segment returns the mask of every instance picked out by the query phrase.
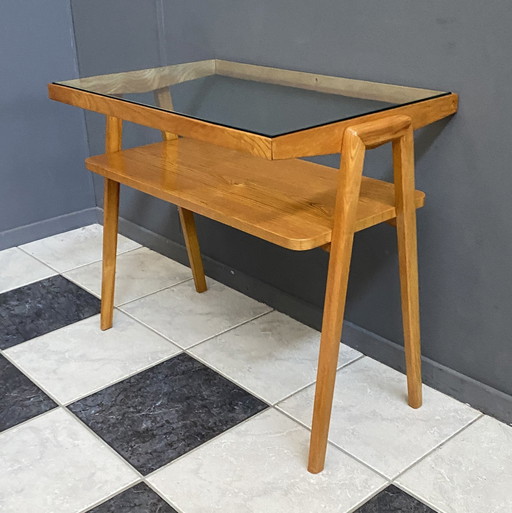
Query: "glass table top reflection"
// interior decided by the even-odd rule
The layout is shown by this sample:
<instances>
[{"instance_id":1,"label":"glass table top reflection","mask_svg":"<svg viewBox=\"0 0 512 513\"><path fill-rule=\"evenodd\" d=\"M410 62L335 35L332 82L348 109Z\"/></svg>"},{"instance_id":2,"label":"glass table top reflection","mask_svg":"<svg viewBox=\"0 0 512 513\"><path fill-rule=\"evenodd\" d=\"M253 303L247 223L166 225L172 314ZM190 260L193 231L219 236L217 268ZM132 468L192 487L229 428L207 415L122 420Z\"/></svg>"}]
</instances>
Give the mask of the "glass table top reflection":
<instances>
[{"instance_id":1,"label":"glass table top reflection","mask_svg":"<svg viewBox=\"0 0 512 513\"><path fill-rule=\"evenodd\" d=\"M450 94L447 92L386 84L252 65L215 59L78 79L54 83L59 85L124 101L168 111L187 117L272 138L315 127L321 126Z\"/></svg>"}]
</instances>

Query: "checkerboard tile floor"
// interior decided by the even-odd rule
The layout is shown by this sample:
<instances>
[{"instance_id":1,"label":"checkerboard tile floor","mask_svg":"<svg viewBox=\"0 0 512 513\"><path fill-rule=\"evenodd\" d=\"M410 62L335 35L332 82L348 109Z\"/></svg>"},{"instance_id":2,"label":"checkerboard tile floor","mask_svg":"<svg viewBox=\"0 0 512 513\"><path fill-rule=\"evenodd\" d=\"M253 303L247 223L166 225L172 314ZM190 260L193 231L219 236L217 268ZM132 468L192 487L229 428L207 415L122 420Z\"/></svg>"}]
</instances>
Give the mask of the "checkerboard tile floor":
<instances>
[{"instance_id":1,"label":"checkerboard tile floor","mask_svg":"<svg viewBox=\"0 0 512 513\"><path fill-rule=\"evenodd\" d=\"M114 328L102 333L99 328L99 302L101 227L94 225L0 252L0 512L5 513L201 513L205 512L472 513L510 513L512 509L512 428L425 386L425 405L417 411L406 407L404 376L346 346L342 346L326 468L320 475L307 474L306 463L319 333L211 279L206 293L196 295L188 268L120 236Z\"/></svg>"}]
</instances>

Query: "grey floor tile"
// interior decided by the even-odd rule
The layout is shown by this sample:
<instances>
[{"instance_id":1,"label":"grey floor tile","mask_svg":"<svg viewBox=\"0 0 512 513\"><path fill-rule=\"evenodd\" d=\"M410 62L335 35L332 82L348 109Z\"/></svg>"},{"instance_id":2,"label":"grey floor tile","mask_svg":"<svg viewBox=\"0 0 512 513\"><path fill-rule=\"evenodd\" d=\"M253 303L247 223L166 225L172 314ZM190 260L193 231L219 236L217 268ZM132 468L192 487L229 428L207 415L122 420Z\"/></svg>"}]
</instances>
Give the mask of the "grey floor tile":
<instances>
[{"instance_id":1,"label":"grey floor tile","mask_svg":"<svg viewBox=\"0 0 512 513\"><path fill-rule=\"evenodd\" d=\"M398 478L399 485L445 513L512 513L512 427L489 417L482 417Z\"/></svg>"},{"instance_id":2,"label":"grey floor tile","mask_svg":"<svg viewBox=\"0 0 512 513\"><path fill-rule=\"evenodd\" d=\"M184 349L241 324L263 314L271 311L270 307L246 296L214 280L207 279L208 290L202 293L197 293L192 280L180 284L125 305L121 309L150 327Z\"/></svg>"},{"instance_id":3,"label":"grey floor tile","mask_svg":"<svg viewBox=\"0 0 512 513\"><path fill-rule=\"evenodd\" d=\"M56 407L56 403L51 399L41 390L27 377L1 355L0 356L0 432Z\"/></svg>"},{"instance_id":4,"label":"grey floor tile","mask_svg":"<svg viewBox=\"0 0 512 513\"><path fill-rule=\"evenodd\" d=\"M177 513L175 509L173 508L145 484L141 483L123 492L102 504L88 511L88 513Z\"/></svg>"},{"instance_id":5,"label":"grey floor tile","mask_svg":"<svg viewBox=\"0 0 512 513\"><path fill-rule=\"evenodd\" d=\"M0 293L32 283L56 274L55 271L19 249L14 247L6 250L0 251Z\"/></svg>"},{"instance_id":6,"label":"grey floor tile","mask_svg":"<svg viewBox=\"0 0 512 513\"><path fill-rule=\"evenodd\" d=\"M63 405L93 393L133 374L176 354L181 351L170 342L116 309L114 316L114 328L104 331L100 329L100 316L97 315L34 339L7 349L4 353L33 380L45 389Z\"/></svg>"},{"instance_id":7,"label":"grey floor tile","mask_svg":"<svg viewBox=\"0 0 512 513\"><path fill-rule=\"evenodd\" d=\"M68 407L93 430L143 474L147 474L187 452L258 412L266 408L265 404L188 355L182 354L74 403Z\"/></svg>"},{"instance_id":8,"label":"grey floor tile","mask_svg":"<svg viewBox=\"0 0 512 513\"><path fill-rule=\"evenodd\" d=\"M163 289L191 279L192 275L189 268L175 261L147 248L140 248L121 255L117 257L116 268L115 297L115 305L123 304ZM96 262L65 273L66 277L99 297L101 292L102 262Z\"/></svg>"},{"instance_id":9,"label":"grey floor tile","mask_svg":"<svg viewBox=\"0 0 512 513\"><path fill-rule=\"evenodd\" d=\"M102 254L102 236L103 230L99 223L87 226L42 239L20 246L21 249L26 252L49 265L60 272L64 272L77 267L101 260ZM118 234L117 254L138 248L141 245Z\"/></svg>"},{"instance_id":10,"label":"grey floor tile","mask_svg":"<svg viewBox=\"0 0 512 513\"><path fill-rule=\"evenodd\" d=\"M133 469L96 437L68 412L60 408L39 416L0 434L1 473L0 486L0 512L5 513L76 513L89 508L137 481L137 475Z\"/></svg>"},{"instance_id":11,"label":"grey floor tile","mask_svg":"<svg viewBox=\"0 0 512 513\"><path fill-rule=\"evenodd\" d=\"M89 293L58 275L17 289L11 290L0 295L0 348L4 349L99 313L100 307L100 301Z\"/></svg>"}]
</instances>

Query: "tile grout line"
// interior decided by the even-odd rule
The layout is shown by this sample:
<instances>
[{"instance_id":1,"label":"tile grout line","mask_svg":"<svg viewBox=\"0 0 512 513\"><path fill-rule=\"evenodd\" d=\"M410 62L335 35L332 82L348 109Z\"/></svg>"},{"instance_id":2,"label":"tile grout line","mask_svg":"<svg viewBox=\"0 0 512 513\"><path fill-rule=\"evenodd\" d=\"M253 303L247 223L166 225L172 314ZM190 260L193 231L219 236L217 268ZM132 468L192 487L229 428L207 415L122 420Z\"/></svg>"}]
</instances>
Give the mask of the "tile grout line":
<instances>
[{"instance_id":1,"label":"tile grout line","mask_svg":"<svg viewBox=\"0 0 512 513\"><path fill-rule=\"evenodd\" d=\"M171 466L175 463L184 459L189 455L197 451L223 436L242 425L271 410L272 406L267 405L266 408L252 415L238 423L232 426L208 440L165 464L149 473L143 478L149 479L164 469Z\"/></svg>"},{"instance_id":2,"label":"tile grout line","mask_svg":"<svg viewBox=\"0 0 512 513\"><path fill-rule=\"evenodd\" d=\"M24 252L27 255L33 258L39 262L45 265L55 272L57 274L61 274L61 271L59 271L51 265L45 262L39 258L29 253L25 250L19 246L17 246L17 248Z\"/></svg>"},{"instance_id":3,"label":"tile grout line","mask_svg":"<svg viewBox=\"0 0 512 513\"><path fill-rule=\"evenodd\" d=\"M38 414L32 417L12 426L0 432L0 438L5 434L9 432L34 420L47 415L58 410L61 406L60 405L56 405L56 406L44 412Z\"/></svg>"},{"instance_id":4,"label":"tile grout line","mask_svg":"<svg viewBox=\"0 0 512 513\"><path fill-rule=\"evenodd\" d=\"M25 287L34 283L45 280L54 276L59 273L52 268L38 260L33 257L25 252L21 250L15 246L5 250L1 250L0 253L12 249L17 249L21 251L24 255L34 260L39 264L47 268L44 270L51 274L49 274L35 279L32 279L27 282L22 283L14 286L9 286L5 289L0 290L0 295L7 293L20 288Z\"/></svg>"},{"instance_id":5,"label":"tile grout line","mask_svg":"<svg viewBox=\"0 0 512 513\"><path fill-rule=\"evenodd\" d=\"M115 385L136 375L151 369L173 358L178 356L184 352L178 348L177 352L171 355L166 356L139 369L129 373L124 376L117 379L111 381L100 388L97 388L77 397L70 400L62 403L63 407L67 407L74 403L108 388ZM166 339L165 342L169 342Z\"/></svg>"},{"instance_id":6,"label":"tile grout line","mask_svg":"<svg viewBox=\"0 0 512 513\"><path fill-rule=\"evenodd\" d=\"M124 486L118 490L99 500L98 500L91 504L73 513L87 513L93 509L103 504L113 498L119 495L133 487L143 482L143 479L139 479L129 484Z\"/></svg>"},{"instance_id":7,"label":"tile grout line","mask_svg":"<svg viewBox=\"0 0 512 513\"><path fill-rule=\"evenodd\" d=\"M401 486L394 482L391 483L405 493L417 500L421 503L427 506L431 509L433 509L435 513L451 513L443 509L436 505L433 505L430 501L423 497L422 497L414 491L408 490L403 485Z\"/></svg>"},{"instance_id":8,"label":"tile grout line","mask_svg":"<svg viewBox=\"0 0 512 513\"><path fill-rule=\"evenodd\" d=\"M14 246L25 254L33 258L51 269L57 273L62 275L62 274L66 273L97 263L102 262L102 258L83 264L64 270L59 270L57 269L49 263L43 260L39 257L32 254L27 251L20 246ZM116 257L138 250L145 247L136 242L131 239L128 239L129 241L139 245L138 247L130 249L116 253ZM61 233L66 233L65 231ZM39 240L44 240L43 238Z\"/></svg>"},{"instance_id":9,"label":"tile grout line","mask_svg":"<svg viewBox=\"0 0 512 513\"><path fill-rule=\"evenodd\" d=\"M273 312L274 310L261 314L254 318L237 325L225 331L204 340L183 350L183 353L198 361L240 388L252 395L272 408L276 407L280 403L297 394L316 383L316 379L313 381L306 384L283 398L279 399L275 403L263 397L258 393L236 380L219 369L212 364L201 357L190 352L190 350L205 342L209 341L218 336L233 330L267 315ZM337 372L366 357L363 353L361 355L345 364L341 365L337 370Z\"/></svg>"},{"instance_id":10,"label":"tile grout line","mask_svg":"<svg viewBox=\"0 0 512 513\"><path fill-rule=\"evenodd\" d=\"M190 277L182 280L154 291L133 299L114 305L119 308L123 307L142 299L146 298L150 296L172 288L185 283L192 281L194 277Z\"/></svg>"},{"instance_id":11,"label":"tile grout line","mask_svg":"<svg viewBox=\"0 0 512 513\"><path fill-rule=\"evenodd\" d=\"M150 330L159 335L179 348L184 351L187 351L191 349L196 347L196 346L228 332L262 317L274 311L273 309L246 320L242 322L216 334L208 337L207 338L195 343L187 348L183 348L178 342L165 335L156 329L135 316L127 311L124 310L120 307L115 307L120 311Z\"/></svg>"},{"instance_id":12,"label":"tile grout line","mask_svg":"<svg viewBox=\"0 0 512 513\"><path fill-rule=\"evenodd\" d=\"M56 333L70 326L78 324L86 321L96 316L100 315L99 311L98 313L84 318L72 323L60 327L48 332L15 344L4 349L2 351L4 355L7 355L7 352L11 350L11 349L36 340L41 337L46 336L50 334Z\"/></svg>"},{"instance_id":13,"label":"tile grout line","mask_svg":"<svg viewBox=\"0 0 512 513\"><path fill-rule=\"evenodd\" d=\"M381 485L381 486L377 488L377 490L368 494L365 498L361 500L354 506L350 508L350 509L342 513L357 513L358 510L363 506L370 501L380 493L386 489L390 484L387 480L386 482ZM396 513L401 513L397 511Z\"/></svg>"},{"instance_id":14,"label":"tile grout line","mask_svg":"<svg viewBox=\"0 0 512 513\"><path fill-rule=\"evenodd\" d=\"M191 281L194 279L190 277L178 282L150 292L120 304L113 305L117 308L122 307L129 304L148 297L152 295L174 287L181 284ZM67 271L63 273L62 272L61 276L71 282L80 287L88 292L92 295L101 300L101 293L98 293L87 287L78 281L74 278L66 274L72 271Z\"/></svg>"},{"instance_id":15,"label":"tile grout line","mask_svg":"<svg viewBox=\"0 0 512 513\"><path fill-rule=\"evenodd\" d=\"M177 513L186 513L183 509L172 503L170 499L165 496L160 490L147 480L143 478L143 482L155 493L160 497L168 504L177 511L175 512Z\"/></svg>"},{"instance_id":16,"label":"tile grout line","mask_svg":"<svg viewBox=\"0 0 512 513\"><path fill-rule=\"evenodd\" d=\"M42 387L41 388L57 405L57 407L29 419L0 433L0 435L15 428L20 425L28 422L39 417L50 413L59 409L63 410L68 415L79 422L90 433L98 440L107 447L109 451L117 456L124 463L137 473L139 476L143 477L141 473L136 469L123 457L101 437L96 433L76 415L71 411L55 397ZM8 359L15 367L26 375L15 363Z\"/></svg>"},{"instance_id":17,"label":"tile grout line","mask_svg":"<svg viewBox=\"0 0 512 513\"><path fill-rule=\"evenodd\" d=\"M470 421L465 425L457 430L441 442L408 466L392 478L392 482L394 483L408 471L417 465L433 453L440 449L467 429L478 421L486 415L476 410L478 414L475 418Z\"/></svg>"},{"instance_id":18,"label":"tile grout line","mask_svg":"<svg viewBox=\"0 0 512 513\"><path fill-rule=\"evenodd\" d=\"M97 440L108 449L111 454L115 455L120 462L127 466L134 471L138 479L143 479L144 477L140 471L139 471L130 463L118 452L106 441L101 437L94 431L86 423L70 410L65 406L61 405L61 408L70 416L79 423Z\"/></svg>"},{"instance_id":19,"label":"tile grout line","mask_svg":"<svg viewBox=\"0 0 512 513\"><path fill-rule=\"evenodd\" d=\"M259 395L253 391L249 390L246 386L240 384L230 377L203 360L199 357L195 355L190 353L186 350L182 351L192 358L222 377L236 386L241 389L253 396L257 399L264 403L269 407L273 407L273 404Z\"/></svg>"},{"instance_id":20,"label":"tile grout line","mask_svg":"<svg viewBox=\"0 0 512 513\"><path fill-rule=\"evenodd\" d=\"M295 395L302 392L313 385L317 382L317 378L315 374L315 380L303 386L295 391L280 399L272 406L276 406L285 401L289 399ZM361 353L360 355L346 363L340 365L335 371L338 372L365 358L367 356Z\"/></svg>"},{"instance_id":21,"label":"tile grout line","mask_svg":"<svg viewBox=\"0 0 512 513\"><path fill-rule=\"evenodd\" d=\"M339 450L347 456L361 464L368 469L382 478L389 484L392 482L391 479L383 474L378 470L370 466L370 465L349 452L332 441L328 439L328 444L335 448ZM283 410L277 406L273 406L276 410L306 429L309 432L311 432L311 428L301 421L297 419L292 416L287 412Z\"/></svg>"},{"instance_id":22,"label":"tile grout line","mask_svg":"<svg viewBox=\"0 0 512 513\"><path fill-rule=\"evenodd\" d=\"M208 337L186 348L187 351L197 347L199 345L209 341L218 336L223 335L238 328L254 321L269 314L274 312L274 309L265 304L270 310L257 315L247 320L243 321L224 330L214 335Z\"/></svg>"},{"instance_id":23,"label":"tile grout line","mask_svg":"<svg viewBox=\"0 0 512 513\"><path fill-rule=\"evenodd\" d=\"M26 377L38 387L52 400L60 407L63 407L63 404L51 393L43 386L42 386L36 381L14 360L13 360L11 356L4 351L3 356L18 370ZM47 411L42 414L48 413ZM40 415L36 415L37 418ZM36 417L31 417L34 418Z\"/></svg>"},{"instance_id":24,"label":"tile grout line","mask_svg":"<svg viewBox=\"0 0 512 513\"><path fill-rule=\"evenodd\" d=\"M156 294L183 284L192 281L194 278L190 277L180 281L156 290L149 293L122 303L115 305L119 308L129 305L135 302L146 298L152 295Z\"/></svg>"}]
</instances>

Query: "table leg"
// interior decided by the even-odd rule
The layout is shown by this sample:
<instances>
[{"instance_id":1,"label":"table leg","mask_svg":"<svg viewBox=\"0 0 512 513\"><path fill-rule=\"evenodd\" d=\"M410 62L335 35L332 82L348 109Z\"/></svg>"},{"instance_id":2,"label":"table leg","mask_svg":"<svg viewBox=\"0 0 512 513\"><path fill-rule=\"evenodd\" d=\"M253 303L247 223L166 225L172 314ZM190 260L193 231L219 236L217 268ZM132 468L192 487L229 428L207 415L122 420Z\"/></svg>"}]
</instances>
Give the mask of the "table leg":
<instances>
[{"instance_id":1,"label":"table leg","mask_svg":"<svg viewBox=\"0 0 512 513\"><path fill-rule=\"evenodd\" d=\"M119 196L120 184L105 177L104 186L104 215L103 238L102 280L101 303L101 329L106 330L112 327L113 317L115 278L118 226Z\"/></svg>"},{"instance_id":2,"label":"table leg","mask_svg":"<svg viewBox=\"0 0 512 513\"><path fill-rule=\"evenodd\" d=\"M397 212L396 220L400 277L402 310L408 391L408 404L414 408L420 407L422 402L421 352L420 341L418 266L417 253L416 210L414 203L414 169L413 138L412 129L405 136L393 143L394 176L396 194Z\"/></svg>"},{"instance_id":3,"label":"table leg","mask_svg":"<svg viewBox=\"0 0 512 513\"><path fill-rule=\"evenodd\" d=\"M104 184L104 215L103 238L102 276L101 297L101 313L100 326L103 331L112 328L114 297L116 260L119 206L119 198L120 184L105 177ZM106 128L105 149L107 153L116 152L122 150L122 120L112 116L106 116Z\"/></svg>"},{"instance_id":4,"label":"table leg","mask_svg":"<svg viewBox=\"0 0 512 513\"><path fill-rule=\"evenodd\" d=\"M179 217L187 251L188 257L194 280L196 291L200 293L206 291L207 287L197 234L193 212L178 206ZM174 110L170 87L165 87L155 91L154 95L157 106L170 111ZM169 132L163 131L161 139L169 141L176 140L178 136Z\"/></svg>"},{"instance_id":5,"label":"table leg","mask_svg":"<svg viewBox=\"0 0 512 513\"><path fill-rule=\"evenodd\" d=\"M365 148L360 138L347 129L344 136L342 152L342 166L337 193L330 253L319 356L309 456L308 470L312 473L321 472L324 467L333 397L345 306L357 208L361 182Z\"/></svg>"},{"instance_id":6,"label":"table leg","mask_svg":"<svg viewBox=\"0 0 512 513\"><path fill-rule=\"evenodd\" d=\"M200 293L206 291L207 287L202 260L200 250L193 212L178 206L179 215L189 260L194 280L196 291Z\"/></svg>"}]
</instances>

